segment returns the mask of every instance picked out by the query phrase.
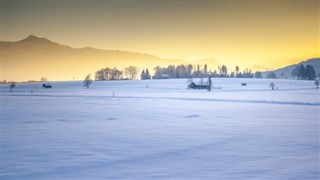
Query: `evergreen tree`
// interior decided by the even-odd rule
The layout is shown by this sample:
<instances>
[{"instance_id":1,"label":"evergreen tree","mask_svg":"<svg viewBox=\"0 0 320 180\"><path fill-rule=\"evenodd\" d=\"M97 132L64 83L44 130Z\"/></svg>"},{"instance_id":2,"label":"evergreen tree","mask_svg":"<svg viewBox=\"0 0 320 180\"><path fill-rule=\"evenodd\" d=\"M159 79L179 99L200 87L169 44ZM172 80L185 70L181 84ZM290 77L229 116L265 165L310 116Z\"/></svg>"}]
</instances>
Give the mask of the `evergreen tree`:
<instances>
[{"instance_id":1,"label":"evergreen tree","mask_svg":"<svg viewBox=\"0 0 320 180\"><path fill-rule=\"evenodd\" d=\"M299 80L299 78L298 75L300 67L301 66L297 66L292 70L291 75L295 77L297 76Z\"/></svg>"},{"instance_id":2,"label":"evergreen tree","mask_svg":"<svg viewBox=\"0 0 320 180\"><path fill-rule=\"evenodd\" d=\"M141 77L142 80L149 79L151 79L151 77L148 69L144 70L142 70Z\"/></svg>"},{"instance_id":3,"label":"evergreen tree","mask_svg":"<svg viewBox=\"0 0 320 180\"><path fill-rule=\"evenodd\" d=\"M311 65L307 65L305 69L305 78L309 80L314 80L316 78L316 74L313 66Z\"/></svg>"},{"instance_id":4,"label":"evergreen tree","mask_svg":"<svg viewBox=\"0 0 320 180\"><path fill-rule=\"evenodd\" d=\"M298 79L305 79L305 68L303 64L301 64L299 68L298 75Z\"/></svg>"},{"instance_id":5,"label":"evergreen tree","mask_svg":"<svg viewBox=\"0 0 320 180\"><path fill-rule=\"evenodd\" d=\"M193 67L190 63L188 66L187 64L187 77L190 78L191 78L193 69Z\"/></svg>"},{"instance_id":6,"label":"evergreen tree","mask_svg":"<svg viewBox=\"0 0 320 180\"><path fill-rule=\"evenodd\" d=\"M262 78L262 75L260 71L256 71L254 77L257 78Z\"/></svg>"},{"instance_id":7,"label":"evergreen tree","mask_svg":"<svg viewBox=\"0 0 320 180\"><path fill-rule=\"evenodd\" d=\"M272 79L277 79L278 78L276 74L274 72L270 72L267 76L267 78Z\"/></svg>"},{"instance_id":8,"label":"evergreen tree","mask_svg":"<svg viewBox=\"0 0 320 180\"><path fill-rule=\"evenodd\" d=\"M221 71L220 74L222 77L227 77L228 73L227 71L227 67L224 65L223 64L220 70Z\"/></svg>"},{"instance_id":9,"label":"evergreen tree","mask_svg":"<svg viewBox=\"0 0 320 180\"><path fill-rule=\"evenodd\" d=\"M151 76L148 69L146 69L145 78L146 79L151 79Z\"/></svg>"},{"instance_id":10,"label":"evergreen tree","mask_svg":"<svg viewBox=\"0 0 320 180\"><path fill-rule=\"evenodd\" d=\"M207 63L206 65L205 63L203 72L206 77L207 75Z\"/></svg>"},{"instance_id":11,"label":"evergreen tree","mask_svg":"<svg viewBox=\"0 0 320 180\"><path fill-rule=\"evenodd\" d=\"M141 80L142 80L146 79L146 75L144 70L142 70L141 76Z\"/></svg>"},{"instance_id":12,"label":"evergreen tree","mask_svg":"<svg viewBox=\"0 0 320 180\"><path fill-rule=\"evenodd\" d=\"M153 79L160 79L161 77L162 72L162 68L160 66L156 66L154 69L154 74Z\"/></svg>"},{"instance_id":13,"label":"evergreen tree","mask_svg":"<svg viewBox=\"0 0 320 180\"><path fill-rule=\"evenodd\" d=\"M239 70L240 70L239 66L236 66L236 70L235 68L236 73L236 77L239 77Z\"/></svg>"},{"instance_id":14,"label":"evergreen tree","mask_svg":"<svg viewBox=\"0 0 320 180\"><path fill-rule=\"evenodd\" d=\"M230 73L230 78L234 78L235 77L235 73L233 72Z\"/></svg>"}]
</instances>

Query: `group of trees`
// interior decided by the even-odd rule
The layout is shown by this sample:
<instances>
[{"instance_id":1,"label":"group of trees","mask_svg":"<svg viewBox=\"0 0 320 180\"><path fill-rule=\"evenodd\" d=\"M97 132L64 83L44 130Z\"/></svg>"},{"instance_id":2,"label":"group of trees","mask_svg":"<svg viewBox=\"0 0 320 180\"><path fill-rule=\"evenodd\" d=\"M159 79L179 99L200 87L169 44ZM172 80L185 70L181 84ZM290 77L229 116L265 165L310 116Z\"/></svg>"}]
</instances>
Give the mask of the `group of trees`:
<instances>
[{"instance_id":1,"label":"group of trees","mask_svg":"<svg viewBox=\"0 0 320 180\"><path fill-rule=\"evenodd\" d=\"M257 72L253 73L251 70L247 69L241 72L239 67L237 66L236 65L235 71L231 71L230 74L226 65L223 65L218 67L218 71L216 70L213 71L209 70L207 64L203 65L205 66L195 65L195 66L190 64L186 65L181 64L181 65L176 66L172 65L170 65L166 67L160 67L158 66L154 68L154 74L153 79L174 78L201 78L212 77L233 78L235 77L240 78L262 78L262 76L261 72Z\"/></svg>"},{"instance_id":2,"label":"group of trees","mask_svg":"<svg viewBox=\"0 0 320 180\"><path fill-rule=\"evenodd\" d=\"M151 79L151 76L148 69L144 70L142 70L141 77L142 80L149 79Z\"/></svg>"},{"instance_id":3,"label":"group of trees","mask_svg":"<svg viewBox=\"0 0 320 180\"><path fill-rule=\"evenodd\" d=\"M115 67L111 69L112 68L107 67L96 71L95 76L95 80L116 80L131 79L129 80L137 79L137 78L139 71L138 67L133 66L129 66L124 69L124 71L120 70L119 69ZM127 77L125 78L124 79L124 74Z\"/></svg>"},{"instance_id":4,"label":"group of trees","mask_svg":"<svg viewBox=\"0 0 320 180\"><path fill-rule=\"evenodd\" d=\"M304 79L310 80L314 80L316 77L316 73L313 66L309 64L307 66L306 64L306 68L303 64L299 64L301 65L296 66L291 73L291 75L297 77L299 79L306 80Z\"/></svg>"},{"instance_id":5,"label":"group of trees","mask_svg":"<svg viewBox=\"0 0 320 180\"><path fill-rule=\"evenodd\" d=\"M253 73L250 69L246 69L241 72L239 66L236 66L234 70L228 69L226 65L219 66L218 69L213 71L209 70L207 64L202 66L198 64L198 65L187 64L187 65L182 64L180 65L169 65L166 67L155 66L154 71L153 77L150 73L148 69L143 69L140 75L141 80L148 79L155 79L178 78L205 78L209 77L234 78L262 78L262 73L258 71ZM139 71L138 67L133 66L129 66L122 70L117 69L116 67L112 68L107 67L96 71L95 76L95 80L122 80L126 79L130 80L139 79ZM316 73L312 65L307 65L306 67L302 64L300 64L291 72L292 76L296 76L300 79L314 80L316 77ZM278 79L277 74L271 71L267 76L267 78ZM281 73L281 78L284 78L284 73Z\"/></svg>"},{"instance_id":6,"label":"group of trees","mask_svg":"<svg viewBox=\"0 0 320 180\"><path fill-rule=\"evenodd\" d=\"M270 72L269 74L268 72L267 78L270 79L278 79L277 74L276 76L275 72Z\"/></svg>"},{"instance_id":7,"label":"group of trees","mask_svg":"<svg viewBox=\"0 0 320 180\"><path fill-rule=\"evenodd\" d=\"M170 65L166 67L162 67L158 66L154 68L154 75L151 77L154 79L173 78L188 78L192 76L193 66L189 64L190 65L177 65L179 66Z\"/></svg>"},{"instance_id":8,"label":"group of trees","mask_svg":"<svg viewBox=\"0 0 320 180\"><path fill-rule=\"evenodd\" d=\"M140 75L140 79L154 79L177 78L203 78L212 77L235 78L233 77L242 78L262 78L261 72L257 72L253 73L251 70L247 69L241 72L239 67L237 65L234 71L229 71L226 65L219 66L218 69L213 71L209 70L207 64L202 66L198 64L198 65L187 64L187 65L182 64L177 66L173 65L169 65L166 67L155 66L154 71L153 77L150 73L148 69L143 69ZM111 68L107 67L96 71L95 76L95 80L119 80L128 79L133 80L138 78L139 70L136 66L129 66L124 69L124 71L120 70L115 67L111 69Z\"/></svg>"},{"instance_id":9,"label":"group of trees","mask_svg":"<svg viewBox=\"0 0 320 180\"><path fill-rule=\"evenodd\" d=\"M95 76L95 80L117 80L122 79L123 73L124 72L119 70L115 67L112 69L108 67L105 68L101 69L97 71L96 70Z\"/></svg>"},{"instance_id":10,"label":"group of trees","mask_svg":"<svg viewBox=\"0 0 320 180\"><path fill-rule=\"evenodd\" d=\"M231 71L229 74L228 68L224 65L220 66L222 67L218 67L218 71L213 71L213 73L211 73L211 77L216 77L233 78L262 78L262 75L260 71L257 71L253 73L250 69L247 68L241 72L239 66L237 66L235 67L235 71L231 70Z\"/></svg>"},{"instance_id":11,"label":"group of trees","mask_svg":"<svg viewBox=\"0 0 320 180\"><path fill-rule=\"evenodd\" d=\"M315 70L313 66L309 64L305 66L303 64L299 64L301 65L298 65L292 70L291 75L298 78L298 79L305 80L315 80L317 76ZM274 71L268 73L267 78L275 79L279 78L277 75ZM281 74L277 74L282 77L279 77L281 78L287 78L283 72Z\"/></svg>"}]
</instances>

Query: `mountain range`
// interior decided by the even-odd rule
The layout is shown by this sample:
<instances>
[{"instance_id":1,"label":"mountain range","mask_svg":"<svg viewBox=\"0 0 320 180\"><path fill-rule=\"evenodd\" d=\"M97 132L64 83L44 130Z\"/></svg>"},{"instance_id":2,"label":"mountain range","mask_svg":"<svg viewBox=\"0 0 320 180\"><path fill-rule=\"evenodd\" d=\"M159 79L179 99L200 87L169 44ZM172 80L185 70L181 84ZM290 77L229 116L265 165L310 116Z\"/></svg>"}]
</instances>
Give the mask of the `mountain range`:
<instances>
[{"instance_id":1,"label":"mountain range","mask_svg":"<svg viewBox=\"0 0 320 180\"><path fill-rule=\"evenodd\" d=\"M50 80L70 80L75 79L80 80L90 73L94 75L94 72L102 68L109 67L111 68L116 67L120 69L131 65L138 66L141 70L147 68L152 72L153 68L157 66L163 67L172 64L172 65L187 64L198 64L202 65L207 64L209 68L216 68L221 65L217 60L211 58L192 62L180 59L169 59L157 57L153 55L143 53L115 50L109 50L97 49L89 47L79 48L75 48L57 43L49 40L45 38L41 38L33 35L31 35L22 40L13 42L9 41L1 41L1 58L2 80L13 81L39 80L41 77L45 77ZM293 65L273 71L280 77L282 73L286 76L284 77L292 78L291 73L292 69L297 65ZM320 73L320 58L315 58L301 62L304 64L309 64L313 65L318 73ZM253 70L259 70L268 69L256 65ZM265 78L269 71L261 73Z\"/></svg>"},{"instance_id":2,"label":"mountain range","mask_svg":"<svg viewBox=\"0 0 320 180\"><path fill-rule=\"evenodd\" d=\"M218 66L219 62L213 59L207 59L196 62L191 62L179 59L169 59L161 58L148 54L116 50L109 50L95 49L90 47L78 48L74 48L51 41L45 38L41 38L31 35L22 40L14 42L3 41L1 42L2 50L1 54L2 58L2 79L5 80L38 80L42 77L46 77L50 80L66 80L66 76L69 80L74 79L82 79L89 73L93 74L96 71L102 68L109 67L111 68L116 67L120 69L132 65L137 66L141 69L149 68L151 72L154 67L159 66L163 67L171 64L173 65L195 63L207 64L211 66Z\"/></svg>"}]
</instances>

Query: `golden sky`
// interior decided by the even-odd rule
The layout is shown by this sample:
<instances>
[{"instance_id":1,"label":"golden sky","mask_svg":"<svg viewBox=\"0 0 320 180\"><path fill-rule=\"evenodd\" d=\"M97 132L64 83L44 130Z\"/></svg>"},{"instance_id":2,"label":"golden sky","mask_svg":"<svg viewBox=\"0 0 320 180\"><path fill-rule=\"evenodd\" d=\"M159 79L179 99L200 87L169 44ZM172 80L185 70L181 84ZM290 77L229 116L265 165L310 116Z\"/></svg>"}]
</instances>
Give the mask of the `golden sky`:
<instances>
[{"instance_id":1,"label":"golden sky","mask_svg":"<svg viewBox=\"0 0 320 180\"><path fill-rule=\"evenodd\" d=\"M25 0L2 0L1 28L2 32L2 40L9 41L21 40L31 34L74 47L91 47L105 49L115 49L152 54L162 58L174 58L194 61L209 58L214 58L222 64L233 66L250 67L256 65L272 68L282 67L306 59L320 56L319 49L319 18L320 4L318 0L283 0L279 1L271 0L258 1L254 0L238 1L209 1L173 0L135 1L123 0L125 1L73 0L68 1L62 0Z\"/></svg>"}]
</instances>

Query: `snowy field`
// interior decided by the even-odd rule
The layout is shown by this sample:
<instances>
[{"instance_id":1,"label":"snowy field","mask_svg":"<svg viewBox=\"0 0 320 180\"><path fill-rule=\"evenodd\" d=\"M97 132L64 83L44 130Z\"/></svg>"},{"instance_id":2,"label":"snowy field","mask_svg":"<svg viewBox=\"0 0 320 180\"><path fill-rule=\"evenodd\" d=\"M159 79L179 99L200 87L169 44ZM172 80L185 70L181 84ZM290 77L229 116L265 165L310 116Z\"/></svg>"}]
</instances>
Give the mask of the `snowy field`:
<instances>
[{"instance_id":1,"label":"snowy field","mask_svg":"<svg viewBox=\"0 0 320 180\"><path fill-rule=\"evenodd\" d=\"M53 179L320 179L320 173L320 103L319 96L320 90L316 89L313 81L255 79L212 79L214 89L210 92L203 90L187 90L187 79L174 80L116 81L94 82L89 89L84 88L81 81L65 82L52 82L53 89L41 89L41 83L27 84L18 84L11 94L8 85L1 85L1 144L1 179L30 179L34 180ZM272 91L269 87L270 82L275 82L277 90ZM243 81L248 86L240 86Z\"/></svg>"}]
</instances>

